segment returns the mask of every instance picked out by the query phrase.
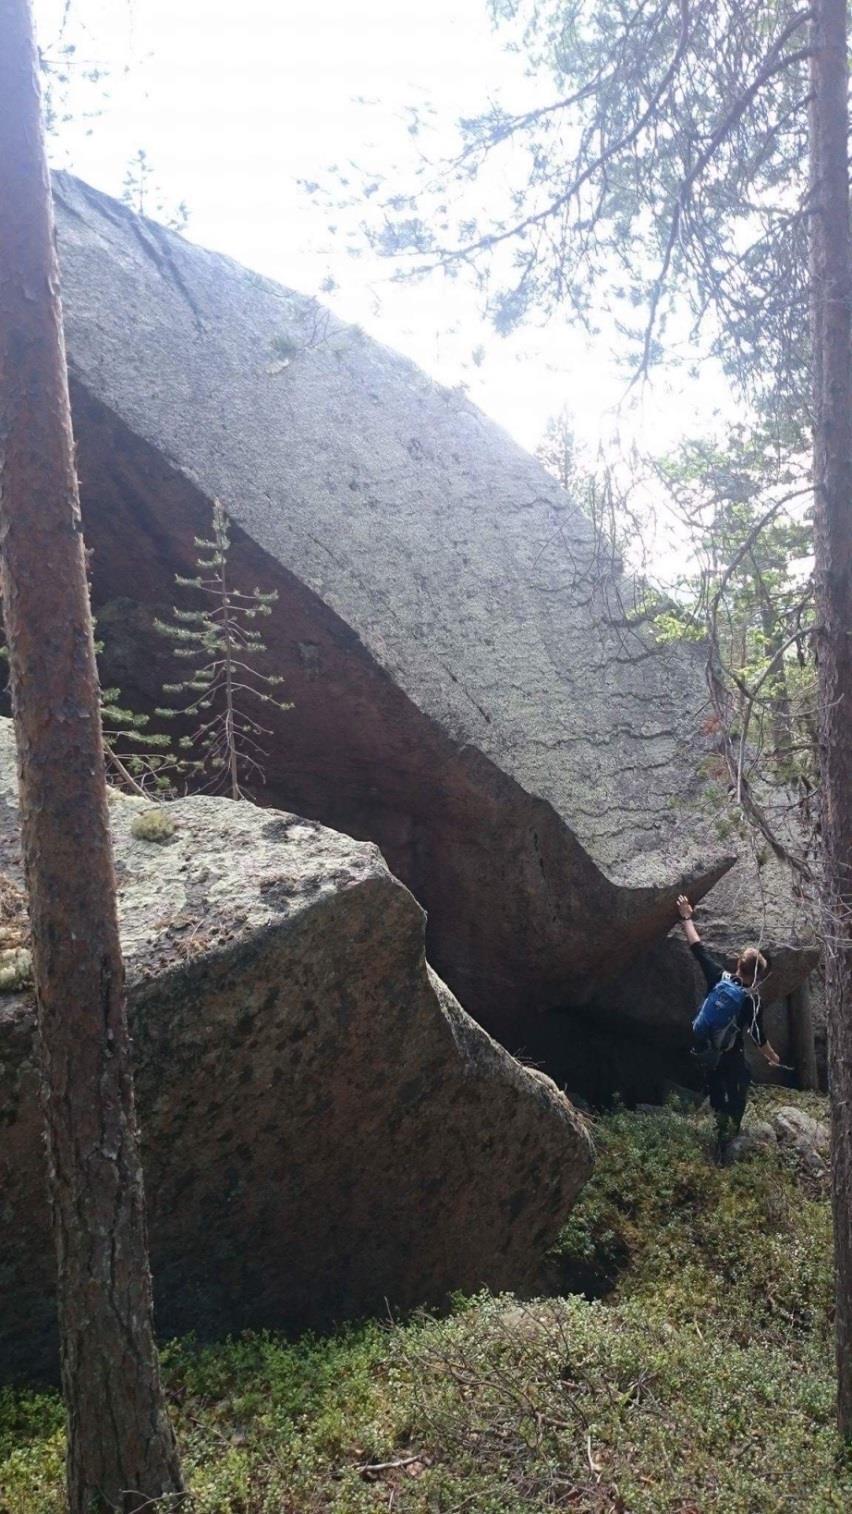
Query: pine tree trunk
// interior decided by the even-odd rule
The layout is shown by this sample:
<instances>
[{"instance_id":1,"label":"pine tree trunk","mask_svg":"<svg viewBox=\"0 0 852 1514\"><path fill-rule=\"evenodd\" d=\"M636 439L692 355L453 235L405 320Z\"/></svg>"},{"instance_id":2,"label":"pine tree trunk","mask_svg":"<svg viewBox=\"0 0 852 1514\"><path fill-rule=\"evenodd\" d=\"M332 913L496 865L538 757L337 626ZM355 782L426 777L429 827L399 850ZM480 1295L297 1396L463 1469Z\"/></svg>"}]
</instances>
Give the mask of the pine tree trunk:
<instances>
[{"instance_id":1,"label":"pine tree trunk","mask_svg":"<svg viewBox=\"0 0 852 1514\"><path fill-rule=\"evenodd\" d=\"M792 1050L792 1059L797 1075L797 1086L803 1090L817 1090L819 1085L809 985L806 980L788 998L788 1020Z\"/></svg>"},{"instance_id":2,"label":"pine tree trunk","mask_svg":"<svg viewBox=\"0 0 852 1514\"><path fill-rule=\"evenodd\" d=\"M852 943L852 561L852 360L850 356L850 301L852 297L849 238L847 25L846 0L815 0L812 42L810 127L811 143L811 294L814 385L814 461L816 578L819 622L820 752L822 794L823 906L833 1152L832 1178L837 1278L837 1321L838 1417L842 1435L852 1437Z\"/></svg>"},{"instance_id":3,"label":"pine tree trunk","mask_svg":"<svg viewBox=\"0 0 852 1514\"><path fill-rule=\"evenodd\" d=\"M30 905L50 1194L56 1248L62 1379L68 1418L68 1491L71 1514L83 1514L95 1505L135 1511L147 1499L181 1490L179 1459L164 1405L153 1333L142 1180L134 1111L92 636L72 439L52 211L40 116L39 77L29 0L0 0L0 446L2 584L18 754L23 845Z\"/></svg>"}]
</instances>

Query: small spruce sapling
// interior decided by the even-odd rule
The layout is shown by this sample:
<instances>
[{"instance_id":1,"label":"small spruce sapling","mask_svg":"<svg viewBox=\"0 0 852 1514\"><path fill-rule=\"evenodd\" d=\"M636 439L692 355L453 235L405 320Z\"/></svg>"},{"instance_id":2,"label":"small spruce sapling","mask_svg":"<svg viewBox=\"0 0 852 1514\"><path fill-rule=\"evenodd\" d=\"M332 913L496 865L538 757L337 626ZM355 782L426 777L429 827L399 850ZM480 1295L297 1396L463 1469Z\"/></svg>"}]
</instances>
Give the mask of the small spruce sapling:
<instances>
[{"instance_id":1,"label":"small spruce sapling","mask_svg":"<svg viewBox=\"0 0 852 1514\"><path fill-rule=\"evenodd\" d=\"M277 592L245 591L232 587L229 577L230 521L220 501L214 500L211 539L196 538L198 575L191 577L175 576L178 586L198 591L208 601L202 609L173 609L173 622L155 621L158 632L172 639L174 655L195 665L187 678L164 686L164 694L190 697L182 706L158 709L158 715L199 719L193 736L181 738L181 748L196 754L187 764L211 791L227 791L234 800L246 797L245 784L263 780L264 737L272 734L248 711L251 704L272 705L283 712L293 707L270 692L281 684L281 677L260 672L251 663L268 650L259 633L250 623L260 617L269 617Z\"/></svg>"},{"instance_id":2,"label":"small spruce sapling","mask_svg":"<svg viewBox=\"0 0 852 1514\"><path fill-rule=\"evenodd\" d=\"M147 730L150 718L121 706L121 691L114 687L100 690L101 716L108 781L116 786L129 789L142 796L166 798L174 794L175 783L183 770L183 762L173 750L171 736Z\"/></svg>"}]
</instances>

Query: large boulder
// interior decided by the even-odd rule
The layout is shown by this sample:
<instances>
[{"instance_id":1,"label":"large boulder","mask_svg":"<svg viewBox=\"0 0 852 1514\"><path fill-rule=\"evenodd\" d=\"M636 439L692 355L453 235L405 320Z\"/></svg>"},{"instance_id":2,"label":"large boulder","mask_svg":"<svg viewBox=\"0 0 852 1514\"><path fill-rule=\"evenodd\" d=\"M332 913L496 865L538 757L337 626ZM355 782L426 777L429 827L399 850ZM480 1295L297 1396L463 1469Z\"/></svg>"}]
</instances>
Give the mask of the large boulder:
<instances>
[{"instance_id":1,"label":"large boulder","mask_svg":"<svg viewBox=\"0 0 852 1514\"><path fill-rule=\"evenodd\" d=\"M537 1268L592 1166L592 1147L583 1122L549 1079L524 1069L470 1019L424 961L424 911L391 875L376 848L291 815L203 796L170 805L174 834L160 844L133 836L133 823L146 801L117 796L112 809L159 1332L197 1331L201 1336L248 1326L320 1325L373 1310L439 1301L453 1289L516 1288L535 1281ZM55 1359L54 1285L30 995L0 995L0 1378L33 1378L51 1370ZM10 732L5 720L0 729L0 875L21 882Z\"/></svg>"},{"instance_id":2,"label":"large boulder","mask_svg":"<svg viewBox=\"0 0 852 1514\"><path fill-rule=\"evenodd\" d=\"M701 656L694 648L656 645L631 618L632 588L604 554L590 522L542 467L465 399L307 299L163 229L65 174L55 184L64 303L86 533L109 676L139 708L154 708L172 669L152 620L174 600L174 573L188 573L217 495L235 522L234 573L280 596L264 634L295 713L268 712L273 731L262 798L379 844L390 865L428 911L429 958L476 1018L508 1045L544 1055L573 1085L626 1085L643 1067L679 1076L700 980L679 938L667 941L680 886L700 897L732 867L732 846L719 815L717 734L708 718ZM772 861L745 857L715 895L713 936L721 947L754 938L775 950L780 972L773 993L782 1000L812 965L788 881ZM538 1014L562 1007L569 1020Z\"/></svg>"}]
</instances>

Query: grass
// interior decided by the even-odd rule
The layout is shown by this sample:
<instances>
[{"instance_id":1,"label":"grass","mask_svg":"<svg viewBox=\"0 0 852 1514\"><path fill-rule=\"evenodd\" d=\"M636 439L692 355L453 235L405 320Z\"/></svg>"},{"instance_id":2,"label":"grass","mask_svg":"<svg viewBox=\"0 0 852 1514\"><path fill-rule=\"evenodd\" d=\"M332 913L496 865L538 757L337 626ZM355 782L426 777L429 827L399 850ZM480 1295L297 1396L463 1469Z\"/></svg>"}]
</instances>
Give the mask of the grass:
<instances>
[{"instance_id":1,"label":"grass","mask_svg":"<svg viewBox=\"0 0 852 1514\"><path fill-rule=\"evenodd\" d=\"M596 1123L600 1162L551 1260L555 1275L565 1287L580 1279L606 1298L554 1297L523 1304L511 1298L460 1299L450 1317L353 1328L326 1340L252 1335L204 1349L187 1340L167 1347L164 1368L192 1495L186 1514L534 1514L556 1509L605 1514L820 1514L852 1508L852 1468L835 1438L832 1370L830 1233L827 1195L772 1151L727 1170L708 1162L711 1133L707 1119L665 1111L653 1116L618 1112ZM3 1514L60 1514L63 1443L61 1407L52 1395L0 1394L0 1509Z\"/></svg>"}]
</instances>

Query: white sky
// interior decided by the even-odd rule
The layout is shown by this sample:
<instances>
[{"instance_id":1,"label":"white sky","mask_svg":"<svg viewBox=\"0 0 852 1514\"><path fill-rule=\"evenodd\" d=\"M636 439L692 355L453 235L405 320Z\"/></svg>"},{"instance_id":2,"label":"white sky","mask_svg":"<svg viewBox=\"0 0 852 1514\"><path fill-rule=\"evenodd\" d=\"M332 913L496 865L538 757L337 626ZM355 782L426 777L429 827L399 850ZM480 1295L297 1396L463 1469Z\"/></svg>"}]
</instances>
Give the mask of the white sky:
<instances>
[{"instance_id":1,"label":"white sky","mask_svg":"<svg viewBox=\"0 0 852 1514\"><path fill-rule=\"evenodd\" d=\"M471 398L530 449L534 449L550 416L566 405L573 412L578 439L592 454L600 442L637 437L661 450L682 434L713 429L712 405L727 407L724 386L709 380L682 391L657 381L628 416L613 415L625 387L601 338L592 350L581 333L558 320L499 339L483 321L475 290L437 275L424 284L391 283L392 267L367 252L353 259L328 231L329 216L298 187L297 179L328 180L328 167L351 159L399 177L400 190L408 190L422 142L407 133L406 107L430 102L435 112L427 143L432 159L453 149L455 121L501 94L515 102L540 98L541 85L524 77L522 59L506 52L502 35L491 30L485 0L431 0L427 6L407 0L73 0L67 38L76 42L78 65L96 63L111 71L102 115L65 129L53 149L56 159L107 192L120 194L127 162L143 146L167 203L187 200L191 215L185 235L309 294L318 293L324 276L332 274L339 288L326 300L338 313L411 357L444 383L467 383ZM35 0L40 43L49 54L65 0ZM80 86L79 100L94 103L100 92ZM470 356L480 344L487 355L479 368Z\"/></svg>"}]
</instances>

